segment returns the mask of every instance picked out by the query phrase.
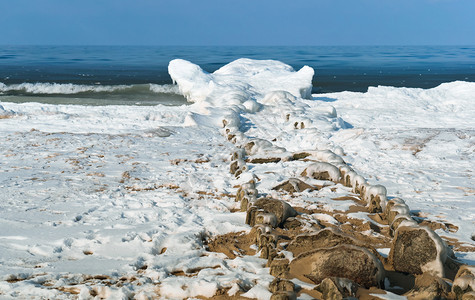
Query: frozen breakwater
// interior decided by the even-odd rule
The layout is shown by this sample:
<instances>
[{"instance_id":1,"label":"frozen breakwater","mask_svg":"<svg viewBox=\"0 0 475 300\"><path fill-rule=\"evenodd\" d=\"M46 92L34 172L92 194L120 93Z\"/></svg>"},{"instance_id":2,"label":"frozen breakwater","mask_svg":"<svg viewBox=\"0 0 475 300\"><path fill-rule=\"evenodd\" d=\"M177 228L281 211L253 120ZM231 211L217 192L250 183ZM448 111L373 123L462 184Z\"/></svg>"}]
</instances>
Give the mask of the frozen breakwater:
<instances>
[{"instance_id":1,"label":"frozen breakwater","mask_svg":"<svg viewBox=\"0 0 475 300\"><path fill-rule=\"evenodd\" d=\"M474 189L472 178L474 155L474 83L452 82L429 90L381 87L372 88L366 93L341 93L311 96L312 68L305 67L298 71L280 62L239 59L210 74L191 62L180 60L170 62L169 73L183 95L194 104L180 107L82 106L0 103L0 121L2 138L0 179L2 187L0 253L1 274L0 296L12 297L79 298L181 298L219 295L264 299L325 298L334 293L349 296L387 298L403 293L407 296L433 295L428 286L437 285L436 293L448 297L458 297L468 290L473 281Z\"/></svg>"}]
</instances>

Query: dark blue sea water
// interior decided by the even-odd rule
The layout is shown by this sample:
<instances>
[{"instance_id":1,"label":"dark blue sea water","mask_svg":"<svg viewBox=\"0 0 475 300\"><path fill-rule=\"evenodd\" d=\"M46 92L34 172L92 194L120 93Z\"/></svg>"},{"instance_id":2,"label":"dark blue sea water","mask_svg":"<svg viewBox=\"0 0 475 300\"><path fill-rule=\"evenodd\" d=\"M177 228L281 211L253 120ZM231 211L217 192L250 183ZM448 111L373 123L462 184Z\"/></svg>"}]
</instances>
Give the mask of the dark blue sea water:
<instances>
[{"instance_id":1,"label":"dark blue sea water","mask_svg":"<svg viewBox=\"0 0 475 300\"><path fill-rule=\"evenodd\" d=\"M458 80L475 81L475 46L402 46L294 47L226 47L120 46L0 46L0 87L24 83L66 83L92 85L116 85L165 84L172 83L167 71L168 62L175 58L182 58L198 64L206 71L211 72L238 58L244 57L256 59L275 59L286 63L298 69L305 65L315 68L314 93L345 91L366 91L369 86L385 85L389 86L431 88L445 82ZM25 90L4 89L1 95L16 95L29 94ZM149 99L154 95L146 95ZM106 97L104 92L100 97Z\"/></svg>"}]
</instances>

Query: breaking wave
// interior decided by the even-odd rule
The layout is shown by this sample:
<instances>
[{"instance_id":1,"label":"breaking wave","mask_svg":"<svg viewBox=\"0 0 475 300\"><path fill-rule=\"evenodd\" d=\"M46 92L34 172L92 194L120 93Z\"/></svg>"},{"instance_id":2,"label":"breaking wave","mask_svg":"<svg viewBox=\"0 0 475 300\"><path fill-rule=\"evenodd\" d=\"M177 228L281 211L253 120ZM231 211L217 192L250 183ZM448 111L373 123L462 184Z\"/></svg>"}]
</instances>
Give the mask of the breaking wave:
<instances>
[{"instance_id":1,"label":"breaking wave","mask_svg":"<svg viewBox=\"0 0 475 300\"><path fill-rule=\"evenodd\" d=\"M158 84L147 84L125 85L81 85L69 83L35 83L7 84L0 82L0 95L75 95L75 94L84 96L89 94L157 94L155 93L164 94L180 95L180 92L177 86L169 84L160 85Z\"/></svg>"}]
</instances>

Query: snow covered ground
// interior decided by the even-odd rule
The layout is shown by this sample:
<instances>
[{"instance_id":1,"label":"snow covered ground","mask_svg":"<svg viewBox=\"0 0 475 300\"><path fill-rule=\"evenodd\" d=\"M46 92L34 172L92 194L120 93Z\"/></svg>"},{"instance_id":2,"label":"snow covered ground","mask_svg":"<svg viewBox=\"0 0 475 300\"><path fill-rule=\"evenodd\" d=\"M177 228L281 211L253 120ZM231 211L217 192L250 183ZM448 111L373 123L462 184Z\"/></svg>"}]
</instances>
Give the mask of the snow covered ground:
<instances>
[{"instance_id":1,"label":"snow covered ground","mask_svg":"<svg viewBox=\"0 0 475 300\"><path fill-rule=\"evenodd\" d=\"M229 128L238 128L237 138L243 141L259 138L273 143L261 143L254 155L270 156L306 150L333 150L371 183L386 185L390 197L400 197L422 218L442 221L456 226L458 230L438 230L439 234L472 246L475 232L475 184L473 177L475 162L475 83L461 82L447 83L430 90L384 87L370 88L367 93L342 93L310 95L313 69L306 67L296 73L287 65L273 61L237 60L210 75L186 60L171 61L169 71L180 90L193 104L184 106L95 106L0 103L0 286L0 297L22 297L69 298L79 293L79 297L85 299L95 296L117 298L153 296L159 294L164 298L179 298L214 295L219 288L230 288L228 295L243 289L248 297L269 298L268 284L272 279L263 259L253 256L230 259L223 254L206 251L203 241L219 234L251 230L244 222L245 213L233 212L238 207L232 196L243 179L237 179L229 173L229 156L237 148L224 137L223 119ZM248 172L259 176L258 191L271 194L273 184L297 175L306 167L302 163L282 161L271 165L256 166ZM333 210L331 198L346 189L339 187L335 190L323 189L318 196L303 194L294 204L303 205L322 203ZM475 265L475 253L457 252L457 257ZM338 205L349 206L344 200Z\"/></svg>"}]
</instances>

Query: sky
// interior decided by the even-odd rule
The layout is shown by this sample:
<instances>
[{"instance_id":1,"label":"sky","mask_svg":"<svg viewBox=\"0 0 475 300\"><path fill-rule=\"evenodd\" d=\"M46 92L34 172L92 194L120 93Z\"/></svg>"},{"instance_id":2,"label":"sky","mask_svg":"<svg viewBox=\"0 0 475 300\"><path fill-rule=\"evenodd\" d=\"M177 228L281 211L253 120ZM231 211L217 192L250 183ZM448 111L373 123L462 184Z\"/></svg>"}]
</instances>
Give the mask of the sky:
<instances>
[{"instance_id":1,"label":"sky","mask_svg":"<svg viewBox=\"0 0 475 300\"><path fill-rule=\"evenodd\" d=\"M281 46L340 45L475 45L475 0L233 0L63 0L0 0L0 45L209 45L277 45Z\"/></svg>"}]
</instances>

